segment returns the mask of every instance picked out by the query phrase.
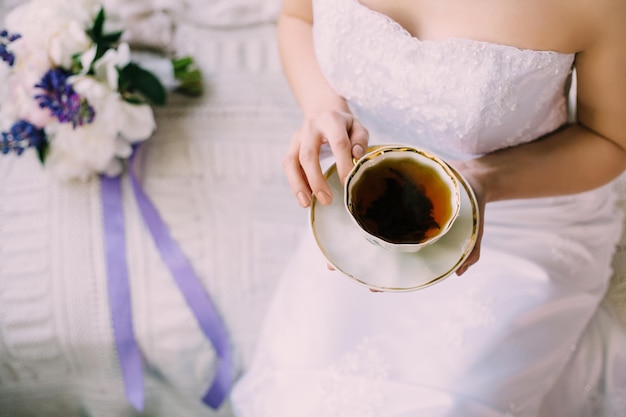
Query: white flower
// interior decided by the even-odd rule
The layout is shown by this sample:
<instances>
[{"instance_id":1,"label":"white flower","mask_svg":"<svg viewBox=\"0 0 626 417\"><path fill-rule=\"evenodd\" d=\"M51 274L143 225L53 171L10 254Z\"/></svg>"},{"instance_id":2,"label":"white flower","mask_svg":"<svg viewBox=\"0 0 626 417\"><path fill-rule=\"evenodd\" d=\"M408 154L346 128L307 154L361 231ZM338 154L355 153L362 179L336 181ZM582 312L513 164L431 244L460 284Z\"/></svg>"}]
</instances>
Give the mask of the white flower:
<instances>
[{"instance_id":1,"label":"white flower","mask_svg":"<svg viewBox=\"0 0 626 417\"><path fill-rule=\"evenodd\" d=\"M75 129L69 124L56 124L54 129L47 128L45 132L53 137L49 154L46 161L47 167L52 171L54 175L63 180L72 180L76 179L86 181L95 173L106 171L115 159L115 137L98 122Z\"/></svg>"},{"instance_id":2,"label":"white flower","mask_svg":"<svg viewBox=\"0 0 626 417\"><path fill-rule=\"evenodd\" d=\"M96 114L94 124L105 124L108 129L131 143L144 140L150 137L156 127L154 116L152 109L148 104L134 104L126 102L115 89L93 77L79 76L70 77L69 81L76 92L87 100L94 109Z\"/></svg>"},{"instance_id":3,"label":"white flower","mask_svg":"<svg viewBox=\"0 0 626 417\"><path fill-rule=\"evenodd\" d=\"M81 97L85 98L95 111L95 117L92 123L75 128L70 124L55 123L46 127L46 133L52 138L50 152L46 163L56 176L64 180L74 179L87 180L95 173L105 173L110 176L120 174L122 167L119 158L129 158L131 151L131 143L147 139L153 132L156 125L151 107L145 104L137 105L125 102L118 92L105 83L92 76L78 75L68 79L74 89Z\"/></svg>"},{"instance_id":4,"label":"white flower","mask_svg":"<svg viewBox=\"0 0 626 417\"><path fill-rule=\"evenodd\" d=\"M108 49L103 56L94 63L94 70L96 77L102 80L106 80L111 89L118 89L118 81L119 77L118 70L123 68L130 63L131 56L130 52L130 48L127 43L121 43L117 49Z\"/></svg>"},{"instance_id":5,"label":"white flower","mask_svg":"<svg viewBox=\"0 0 626 417\"><path fill-rule=\"evenodd\" d=\"M11 112L7 111L7 107L11 111L12 105L10 101L11 88L11 78L12 74L7 65L0 65L0 79L5 81L0 83L0 109L3 111L0 111L0 131L6 131L10 126L14 119L9 113Z\"/></svg>"},{"instance_id":6,"label":"white flower","mask_svg":"<svg viewBox=\"0 0 626 417\"><path fill-rule=\"evenodd\" d=\"M84 28L76 21L70 21L65 28L65 30L61 30L50 38L49 49L49 55L51 60L56 66L60 66L64 68L71 68L73 55L83 51L91 46L92 42L86 33Z\"/></svg>"},{"instance_id":7,"label":"white flower","mask_svg":"<svg viewBox=\"0 0 626 417\"><path fill-rule=\"evenodd\" d=\"M130 46L125 42L107 50L96 60L97 48L86 31L92 27L101 7L99 0L30 0L12 10L6 18L5 26L9 33L22 35L10 44L11 52L16 56L13 67L1 66L0 77L4 82L0 84L0 129L5 132L18 120L24 119L45 130L50 147L45 166L62 180L86 180L97 174L118 175L123 168L122 161L132 154L132 144L149 138L156 128L153 111L149 104L133 104L124 100L119 91L119 71L131 62ZM47 108L41 108L35 96L43 92L35 87L49 70L58 66L74 73L67 81L79 97L79 103L72 94L61 111L63 123ZM73 64L77 56L83 70L78 75ZM105 27L103 33L111 33L111 27ZM111 25L108 15L104 25ZM53 94L45 99L56 100Z\"/></svg>"},{"instance_id":8,"label":"white flower","mask_svg":"<svg viewBox=\"0 0 626 417\"><path fill-rule=\"evenodd\" d=\"M119 109L118 118L118 127L120 135L129 142L133 143L145 140L151 136L157 126L154 118L154 114L151 107L146 104L134 104L126 102L122 102Z\"/></svg>"},{"instance_id":9,"label":"white flower","mask_svg":"<svg viewBox=\"0 0 626 417\"><path fill-rule=\"evenodd\" d=\"M88 50L80 55L79 59L82 67L81 73L79 74L83 75L87 74L90 70L93 62L96 57L97 53L97 46L95 45Z\"/></svg>"},{"instance_id":10,"label":"white flower","mask_svg":"<svg viewBox=\"0 0 626 417\"><path fill-rule=\"evenodd\" d=\"M98 3L94 0L32 0L13 9L6 17L6 28L12 33L19 33L23 37L15 42L12 48L23 48L30 51L40 51L47 55L48 64L69 68L71 62L72 55L86 50L91 46L91 42L85 31L93 22L98 10ZM28 59L20 53L17 57L18 61ZM19 43L27 45L19 47Z\"/></svg>"},{"instance_id":11,"label":"white flower","mask_svg":"<svg viewBox=\"0 0 626 417\"><path fill-rule=\"evenodd\" d=\"M6 130L10 126L17 120L23 119L41 128L52 120L48 109L42 109L34 98L40 91L34 85L40 81L40 77L37 71L25 71L20 74L10 72L0 74L0 79L4 80L0 94L0 101L1 105L0 120L2 130Z\"/></svg>"}]
</instances>

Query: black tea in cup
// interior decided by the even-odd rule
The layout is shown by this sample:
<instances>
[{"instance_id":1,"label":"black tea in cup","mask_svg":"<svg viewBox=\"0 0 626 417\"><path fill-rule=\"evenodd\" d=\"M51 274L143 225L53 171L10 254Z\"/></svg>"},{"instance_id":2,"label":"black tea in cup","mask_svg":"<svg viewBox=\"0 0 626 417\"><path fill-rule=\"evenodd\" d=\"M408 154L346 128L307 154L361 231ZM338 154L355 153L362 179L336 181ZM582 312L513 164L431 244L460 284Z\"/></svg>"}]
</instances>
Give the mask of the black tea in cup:
<instances>
[{"instance_id":1,"label":"black tea in cup","mask_svg":"<svg viewBox=\"0 0 626 417\"><path fill-rule=\"evenodd\" d=\"M407 244L420 243L438 234L441 226L446 224L454 213L451 204L451 189L433 168L420 163L413 158L403 157L401 158L385 158L367 167L352 186L352 212L355 219L365 231L388 242L396 244Z\"/></svg>"}]
</instances>

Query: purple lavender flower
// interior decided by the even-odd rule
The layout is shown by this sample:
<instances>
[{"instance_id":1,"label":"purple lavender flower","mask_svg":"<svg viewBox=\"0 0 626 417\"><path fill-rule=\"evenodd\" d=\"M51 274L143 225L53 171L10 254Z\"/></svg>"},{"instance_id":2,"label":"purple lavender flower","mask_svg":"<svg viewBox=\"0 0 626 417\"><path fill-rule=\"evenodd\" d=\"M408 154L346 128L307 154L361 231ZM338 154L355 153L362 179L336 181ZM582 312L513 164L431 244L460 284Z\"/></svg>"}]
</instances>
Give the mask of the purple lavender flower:
<instances>
[{"instance_id":1,"label":"purple lavender flower","mask_svg":"<svg viewBox=\"0 0 626 417\"><path fill-rule=\"evenodd\" d=\"M7 62L9 66L13 66L15 61L15 57L13 53L7 48L8 45L21 37L21 35L17 34L11 34L6 30L2 30L0 33L0 59L5 62Z\"/></svg>"},{"instance_id":2,"label":"purple lavender flower","mask_svg":"<svg viewBox=\"0 0 626 417\"><path fill-rule=\"evenodd\" d=\"M40 107L50 109L51 115L56 118L62 123L71 123L74 128L93 122L95 115L95 111L85 98L82 98L66 80L73 74L59 68L49 70L35 87L44 90L44 93L36 95L35 98L38 102Z\"/></svg>"},{"instance_id":3,"label":"purple lavender flower","mask_svg":"<svg viewBox=\"0 0 626 417\"><path fill-rule=\"evenodd\" d=\"M20 120L14 124L8 132L1 132L0 147L0 152L3 154L7 154L12 151L13 151L19 155L21 155L26 148L31 147L40 148L45 145L46 138L45 131L24 120Z\"/></svg>"}]
</instances>

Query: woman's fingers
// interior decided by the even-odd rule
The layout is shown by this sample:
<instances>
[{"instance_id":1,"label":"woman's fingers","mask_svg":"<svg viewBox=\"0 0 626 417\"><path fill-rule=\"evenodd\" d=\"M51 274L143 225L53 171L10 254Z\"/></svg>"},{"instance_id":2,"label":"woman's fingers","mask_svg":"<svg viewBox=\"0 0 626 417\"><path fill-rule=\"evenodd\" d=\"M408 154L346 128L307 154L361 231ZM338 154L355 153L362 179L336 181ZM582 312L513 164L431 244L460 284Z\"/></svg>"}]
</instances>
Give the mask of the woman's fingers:
<instances>
[{"instance_id":1,"label":"woman's fingers","mask_svg":"<svg viewBox=\"0 0 626 417\"><path fill-rule=\"evenodd\" d=\"M456 272L459 276L463 274L473 265L479 261L480 255L480 237L477 241L475 246L470 254L463 264L458 268Z\"/></svg>"},{"instance_id":2,"label":"woman's fingers","mask_svg":"<svg viewBox=\"0 0 626 417\"><path fill-rule=\"evenodd\" d=\"M319 158L322 144L328 143L335 157L339 177L343 181L353 165L353 158L361 157L367 147L368 137L367 130L349 113L333 111L324 113L313 119L308 120L299 131L294 134L287 152L283 161L283 169L287 176L290 186L300 205L306 207L310 206L312 194L323 204L329 204L333 197L332 192L321 169Z\"/></svg>"},{"instance_id":3,"label":"woman's fingers","mask_svg":"<svg viewBox=\"0 0 626 417\"><path fill-rule=\"evenodd\" d=\"M309 187L313 193L321 203L326 205L331 203L332 198L332 193L321 169L319 157L322 144L331 142L332 138L341 134L341 128L337 127L330 121L321 118L308 122L301 131L299 154L299 162Z\"/></svg>"},{"instance_id":4,"label":"woman's fingers","mask_svg":"<svg viewBox=\"0 0 626 417\"><path fill-rule=\"evenodd\" d=\"M300 206L304 208L308 207L311 203L311 191L299 161L299 137L300 132L298 130L293 136L282 163L284 171L291 189L295 196Z\"/></svg>"},{"instance_id":5,"label":"woman's fingers","mask_svg":"<svg viewBox=\"0 0 626 417\"><path fill-rule=\"evenodd\" d=\"M367 131L356 118L350 115L342 115L344 118L342 122L345 127L343 134L336 132L334 137L335 141L329 141L332 150L336 160L338 176L342 184L350 171L354 165L354 160L359 158L364 154L369 139L369 135Z\"/></svg>"},{"instance_id":6,"label":"woman's fingers","mask_svg":"<svg viewBox=\"0 0 626 417\"><path fill-rule=\"evenodd\" d=\"M468 257L464 262L457 270L456 272L459 276L465 273L470 267L478 262L480 257L480 253L483 227L482 228L482 221L480 226L479 224L479 231L475 245L472 251Z\"/></svg>"},{"instance_id":7,"label":"woman's fingers","mask_svg":"<svg viewBox=\"0 0 626 417\"><path fill-rule=\"evenodd\" d=\"M479 261L484 225L484 214L486 202L484 195L485 194L481 184L467 171L463 172L462 168L459 170L464 174L476 196L478 204L478 219L479 223L478 226L477 239L474 248L468 257L464 262L457 270L456 272L459 276L463 274L473 265Z\"/></svg>"},{"instance_id":8,"label":"woman's fingers","mask_svg":"<svg viewBox=\"0 0 626 417\"><path fill-rule=\"evenodd\" d=\"M352 154L354 158L359 158L364 155L365 151L368 147L369 139L369 133L365 127L356 119L353 119L352 126L350 133L350 140L352 144Z\"/></svg>"}]
</instances>

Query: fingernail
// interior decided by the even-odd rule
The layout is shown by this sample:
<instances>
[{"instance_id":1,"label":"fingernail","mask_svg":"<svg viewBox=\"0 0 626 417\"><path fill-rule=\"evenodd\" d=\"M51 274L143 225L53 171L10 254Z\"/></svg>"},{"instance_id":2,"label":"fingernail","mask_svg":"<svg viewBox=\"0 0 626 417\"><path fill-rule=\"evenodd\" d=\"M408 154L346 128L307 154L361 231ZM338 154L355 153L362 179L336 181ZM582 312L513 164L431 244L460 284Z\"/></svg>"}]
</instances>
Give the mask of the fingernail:
<instances>
[{"instance_id":1,"label":"fingernail","mask_svg":"<svg viewBox=\"0 0 626 417\"><path fill-rule=\"evenodd\" d=\"M325 205L326 205L330 204L331 200L331 198L329 194L327 192L323 191L318 191L316 194L316 196L321 203Z\"/></svg>"},{"instance_id":2,"label":"fingernail","mask_svg":"<svg viewBox=\"0 0 626 417\"><path fill-rule=\"evenodd\" d=\"M362 146L359 144L357 144L352 147L352 153L355 158L359 158L364 155L364 150Z\"/></svg>"},{"instance_id":3,"label":"fingernail","mask_svg":"<svg viewBox=\"0 0 626 417\"><path fill-rule=\"evenodd\" d=\"M310 197L306 194L303 192L298 192L297 195L297 199L300 205L304 208L308 207L310 204Z\"/></svg>"}]
</instances>

